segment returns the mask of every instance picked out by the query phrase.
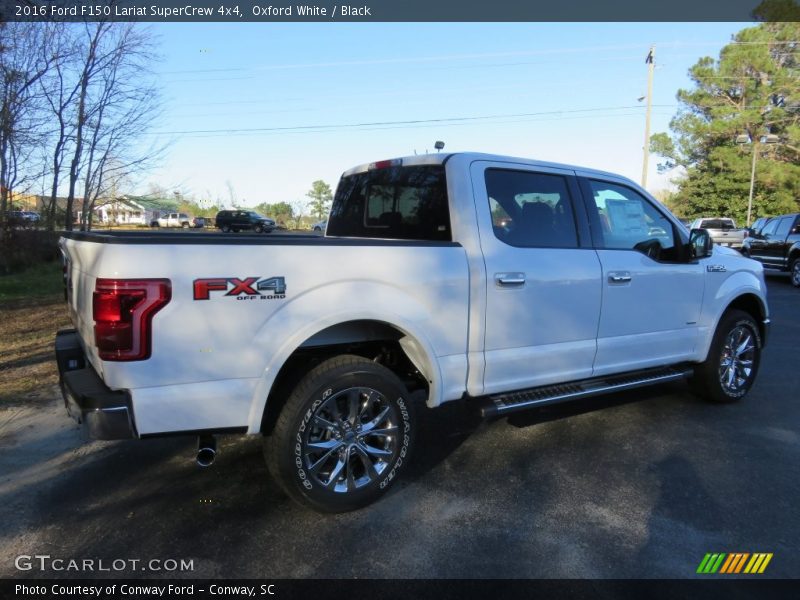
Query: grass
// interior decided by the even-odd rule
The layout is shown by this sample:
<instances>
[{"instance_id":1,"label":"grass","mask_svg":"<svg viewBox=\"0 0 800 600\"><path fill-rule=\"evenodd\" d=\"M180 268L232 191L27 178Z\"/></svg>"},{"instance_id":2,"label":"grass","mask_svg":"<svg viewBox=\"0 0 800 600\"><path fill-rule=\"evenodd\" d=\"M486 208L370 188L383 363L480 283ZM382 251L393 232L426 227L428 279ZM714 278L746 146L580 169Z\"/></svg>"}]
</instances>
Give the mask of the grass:
<instances>
[{"instance_id":1,"label":"grass","mask_svg":"<svg viewBox=\"0 0 800 600\"><path fill-rule=\"evenodd\" d=\"M57 330L70 325L63 296L60 264L48 263L33 267L21 273L0 277L0 405L51 401L58 379L53 350L54 337Z\"/></svg>"},{"instance_id":2,"label":"grass","mask_svg":"<svg viewBox=\"0 0 800 600\"><path fill-rule=\"evenodd\" d=\"M33 298L44 298L62 294L63 299L63 284L61 264L57 261L37 265L19 273L8 275L0 276L0 305L15 301L22 301Z\"/></svg>"}]
</instances>

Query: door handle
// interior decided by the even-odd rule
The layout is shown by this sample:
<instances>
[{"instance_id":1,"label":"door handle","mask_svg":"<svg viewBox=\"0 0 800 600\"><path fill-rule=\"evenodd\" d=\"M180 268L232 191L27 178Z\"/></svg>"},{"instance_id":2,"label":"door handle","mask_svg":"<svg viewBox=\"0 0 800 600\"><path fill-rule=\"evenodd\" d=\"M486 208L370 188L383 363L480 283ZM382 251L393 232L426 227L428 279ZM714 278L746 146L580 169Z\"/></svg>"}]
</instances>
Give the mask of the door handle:
<instances>
[{"instance_id":1,"label":"door handle","mask_svg":"<svg viewBox=\"0 0 800 600\"><path fill-rule=\"evenodd\" d=\"M632 278L629 272L610 272L608 276L608 281L613 284L626 283L631 282Z\"/></svg>"},{"instance_id":2,"label":"door handle","mask_svg":"<svg viewBox=\"0 0 800 600\"><path fill-rule=\"evenodd\" d=\"M521 286L525 284L526 279L524 273L496 273L495 278L496 284L499 286L508 287Z\"/></svg>"}]
</instances>

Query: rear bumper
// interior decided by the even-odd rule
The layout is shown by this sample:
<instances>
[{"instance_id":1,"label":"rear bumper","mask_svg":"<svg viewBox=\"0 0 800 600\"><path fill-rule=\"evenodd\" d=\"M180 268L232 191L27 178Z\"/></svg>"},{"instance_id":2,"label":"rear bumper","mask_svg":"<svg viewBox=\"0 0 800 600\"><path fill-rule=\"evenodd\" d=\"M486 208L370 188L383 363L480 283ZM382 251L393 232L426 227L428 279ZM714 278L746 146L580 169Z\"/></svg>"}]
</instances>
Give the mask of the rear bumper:
<instances>
[{"instance_id":1,"label":"rear bumper","mask_svg":"<svg viewBox=\"0 0 800 600\"><path fill-rule=\"evenodd\" d=\"M108 388L93 368L87 361L75 330L62 330L57 333L55 343L55 351L59 374L59 382L67 413L82 426L90 438L105 440L128 439L137 437L129 393L122 391L114 391Z\"/></svg>"}]
</instances>

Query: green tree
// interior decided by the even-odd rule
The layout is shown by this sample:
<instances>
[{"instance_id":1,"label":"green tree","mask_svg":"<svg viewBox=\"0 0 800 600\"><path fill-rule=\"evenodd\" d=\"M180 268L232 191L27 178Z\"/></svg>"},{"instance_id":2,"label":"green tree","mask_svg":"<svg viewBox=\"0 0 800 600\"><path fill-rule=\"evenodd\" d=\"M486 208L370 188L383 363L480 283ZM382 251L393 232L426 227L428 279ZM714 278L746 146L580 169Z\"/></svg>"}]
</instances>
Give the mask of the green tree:
<instances>
[{"instance_id":1,"label":"green tree","mask_svg":"<svg viewBox=\"0 0 800 600\"><path fill-rule=\"evenodd\" d=\"M670 122L671 135L660 133L651 137L650 150L665 159L658 166L661 173L682 167L682 174L675 181L679 189L669 202L686 218L698 216L731 216L742 222L746 221L752 159L755 151L757 159L753 204L753 218L798 210L800 194L800 51L800 22L764 23L741 31L721 51L718 59L703 57L688 71L695 89L678 91L679 112ZM768 134L779 143L762 144Z\"/></svg>"},{"instance_id":2,"label":"green tree","mask_svg":"<svg viewBox=\"0 0 800 600\"><path fill-rule=\"evenodd\" d=\"M291 205L286 202L280 202L272 204L264 202L257 205L254 209L259 213L274 219L279 223L286 224L294 215L294 211Z\"/></svg>"},{"instance_id":3,"label":"green tree","mask_svg":"<svg viewBox=\"0 0 800 600\"><path fill-rule=\"evenodd\" d=\"M306 195L310 200L307 205L310 209L312 214L321 220L329 211L333 196L331 188L328 184L321 180L317 180L312 183L312 188Z\"/></svg>"}]
</instances>

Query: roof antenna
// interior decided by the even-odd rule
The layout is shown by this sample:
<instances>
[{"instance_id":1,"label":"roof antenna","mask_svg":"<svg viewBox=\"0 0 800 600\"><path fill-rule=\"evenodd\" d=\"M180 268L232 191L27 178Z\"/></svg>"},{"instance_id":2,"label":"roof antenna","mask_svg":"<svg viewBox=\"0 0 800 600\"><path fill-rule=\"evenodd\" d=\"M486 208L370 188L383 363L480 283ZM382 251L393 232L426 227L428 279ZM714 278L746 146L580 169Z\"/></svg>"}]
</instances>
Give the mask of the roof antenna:
<instances>
[{"instance_id":1,"label":"roof antenna","mask_svg":"<svg viewBox=\"0 0 800 600\"><path fill-rule=\"evenodd\" d=\"M442 150L445 146L445 143L442 141L436 141L434 146L437 151L438 152Z\"/></svg>"}]
</instances>

